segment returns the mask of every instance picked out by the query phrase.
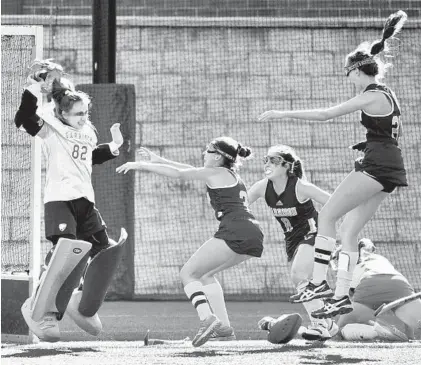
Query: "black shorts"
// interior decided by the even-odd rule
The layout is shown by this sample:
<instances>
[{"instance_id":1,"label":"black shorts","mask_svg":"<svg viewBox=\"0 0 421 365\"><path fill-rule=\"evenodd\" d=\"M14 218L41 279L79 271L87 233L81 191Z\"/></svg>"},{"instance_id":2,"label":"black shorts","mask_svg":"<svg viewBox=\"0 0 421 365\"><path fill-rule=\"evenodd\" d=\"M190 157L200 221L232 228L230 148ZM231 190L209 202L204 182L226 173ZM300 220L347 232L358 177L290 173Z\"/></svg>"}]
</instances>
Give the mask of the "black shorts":
<instances>
[{"instance_id":1,"label":"black shorts","mask_svg":"<svg viewBox=\"0 0 421 365\"><path fill-rule=\"evenodd\" d=\"M222 219L218 230L213 237L224 240L231 250L232 250L238 254L244 254L256 257L261 257L263 250L263 243L264 235L257 221L249 217L237 216L239 217L226 217Z\"/></svg>"},{"instance_id":2,"label":"black shorts","mask_svg":"<svg viewBox=\"0 0 421 365\"><path fill-rule=\"evenodd\" d=\"M376 180L384 187L383 191L389 193L393 192L394 189L399 186L407 186L406 172L400 148L394 143L382 141L369 141L364 151L364 157L360 158L355 161L355 171L359 171Z\"/></svg>"},{"instance_id":3,"label":"black shorts","mask_svg":"<svg viewBox=\"0 0 421 365\"><path fill-rule=\"evenodd\" d=\"M299 246L303 244L308 244L306 245L314 246L315 244L316 233L312 233L304 236L300 238L293 241L286 241L286 248L287 258L288 262L291 262L294 258Z\"/></svg>"},{"instance_id":4,"label":"black shorts","mask_svg":"<svg viewBox=\"0 0 421 365\"><path fill-rule=\"evenodd\" d=\"M49 202L44 205L45 213L45 237L50 240L52 236L71 235L75 236L78 239L86 239L98 232L106 229L106 225L94 204L85 198L81 198L69 201L57 201Z\"/></svg>"}]
</instances>

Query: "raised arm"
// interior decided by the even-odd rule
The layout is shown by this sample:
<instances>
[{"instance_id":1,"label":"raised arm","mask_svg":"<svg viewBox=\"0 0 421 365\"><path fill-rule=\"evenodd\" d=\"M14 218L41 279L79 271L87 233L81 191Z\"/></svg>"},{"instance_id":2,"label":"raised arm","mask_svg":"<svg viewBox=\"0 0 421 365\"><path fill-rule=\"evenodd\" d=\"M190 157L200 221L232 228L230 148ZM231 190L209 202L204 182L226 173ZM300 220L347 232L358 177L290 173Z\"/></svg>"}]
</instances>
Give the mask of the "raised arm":
<instances>
[{"instance_id":1,"label":"raised arm","mask_svg":"<svg viewBox=\"0 0 421 365\"><path fill-rule=\"evenodd\" d=\"M123 138L122 134L120 130L120 123L114 123L110 129L112 137L112 142L104 144L100 144L93 150L92 155L92 163L93 165L97 164L101 164L109 160L116 158L119 154L119 148L123 143Z\"/></svg>"},{"instance_id":2,"label":"raised arm","mask_svg":"<svg viewBox=\"0 0 421 365\"><path fill-rule=\"evenodd\" d=\"M267 179L262 179L254 184L248 191L248 198L249 206L254 203L254 202L260 198L264 197L265 192L267 184Z\"/></svg>"},{"instance_id":3,"label":"raised arm","mask_svg":"<svg viewBox=\"0 0 421 365\"><path fill-rule=\"evenodd\" d=\"M294 119L310 120L325 121L360 110L364 109L372 103L376 101L377 97L371 93L364 93L336 106L327 108L290 111L278 111L274 110L268 111L259 116L258 121L263 122L273 119L296 118Z\"/></svg>"},{"instance_id":4,"label":"raised arm","mask_svg":"<svg viewBox=\"0 0 421 365\"><path fill-rule=\"evenodd\" d=\"M297 184L297 194L300 201L305 201L303 200L311 199L323 205L328 201L331 195L327 192L313 184L307 181L300 179Z\"/></svg>"},{"instance_id":5,"label":"raised arm","mask_svg":"<svg viewBox=\"0 0 421 365\"><path fill-rule=\"evenodd\" d=\"M37 115L38 103L39 98L41 98L41 90L39 84L34 83L26 88L22 94L21 103L19 108L15 115L14 121L17 128L25 130L29 134L33 137L37 135L42 138L46 135L47 131L47 127L44 127L44 121Z\"/></svg>"}]
</instances>

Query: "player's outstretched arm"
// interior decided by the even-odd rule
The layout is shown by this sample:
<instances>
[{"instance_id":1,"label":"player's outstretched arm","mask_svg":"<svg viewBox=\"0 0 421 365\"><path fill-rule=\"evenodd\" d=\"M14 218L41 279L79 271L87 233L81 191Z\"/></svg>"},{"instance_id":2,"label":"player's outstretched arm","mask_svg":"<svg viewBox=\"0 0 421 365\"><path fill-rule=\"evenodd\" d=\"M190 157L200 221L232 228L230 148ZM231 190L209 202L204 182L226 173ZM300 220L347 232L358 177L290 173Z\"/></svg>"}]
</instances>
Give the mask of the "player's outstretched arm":
<instances>
[{"instance_id":1,"label":"player's outstretched arm","mask_svg":"<svg viewBox=\"0 0 421 365\"><path fill-rule=\"evenodd\" d=\"M325 121L363 109L372 103L376 101L377 97L371 93L364 93L336 106L328 108L314 109L291 111L279 111L273 110L265 112L258 117L258 122L265 122L274 119L280 119L291 118L305 120L310 120Z\"/></svg>"},{"instance_id":2,"label":"player's outstretched arm","mask_svg":"<svg viewBox=\"0 0 421 365\"><path fill-rule=\"evenodd\" d=\"M194 168L194 166L187 164L181 163L168 159L167 159L156 154L150 150L145 147L141 147L138 151L139 154L142 159L142 160L151 162L152 163L159 163L168 165L179 168L185 169L190 168Z\"/></svg>"},{"instance_id":3,"label":"player's outstretched arm","mask_svg":"<svg viewBox=\"0 0 421 365\"><path fill-rule=\"evenodd\" d=\"M201 180L206 182L212 184L214 177L220 173L220 169L212 168L207 168L203 167L199 168L195 168L181 169L170 165L151 163L143 161L139 161L135 162L128 162L117 168L116 171L118 173L122 173L126 174L129 170L140 170L152 172L160 175L165 176L172 178L176 178L188 180Z\"/></svg>"},{"instance_id":4,"label":"player's outstretched arm","mask_svg":"<svg viewBox=\"0 0 421 365\"><path fill-rule=\"evenodd\" d=\"M110 143L98 145L92 152L92 163L93 165L97 164L101 164L109 160L116 158L119 154L119 149L124 141L122 134L120 130L120 123L114 123L110 129L112 137L112 141Z\"/></svg>"},{"instance_id":5,"label":"player's outstretched arm","mask_svg":"<svg viewBox=\"0 0 421 365\"><path fill-rule=\"evenodd\" d=\"M249 206L253 203L260 198L262 198L264 195L267 183L267 179L262 179L254 184L248 191L248 200Z\"/></svg>"}]
</instances>

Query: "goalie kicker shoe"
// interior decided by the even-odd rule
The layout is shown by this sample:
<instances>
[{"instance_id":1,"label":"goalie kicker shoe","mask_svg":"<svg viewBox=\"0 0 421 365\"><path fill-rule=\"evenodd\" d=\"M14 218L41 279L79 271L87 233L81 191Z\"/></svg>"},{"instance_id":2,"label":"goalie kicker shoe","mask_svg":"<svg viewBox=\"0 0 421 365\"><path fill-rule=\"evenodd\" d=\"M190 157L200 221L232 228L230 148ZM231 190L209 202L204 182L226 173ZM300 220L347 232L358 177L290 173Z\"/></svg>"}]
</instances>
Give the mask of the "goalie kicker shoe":
<instances>
[{"instance_id":1,"label":"goalie kicker shoe","mask_svg":"<svg viewBox=\"0 0 421 365\"><path fill-rule=\"evenodd\" d=\"M55 313L46 313L42 319L37 322L32 319L31 298L28 298L21 307L21 311L25 321L32 332L41 340L49 342L56 342L60 340L60 332L57 318Z\"/></svg>"},{"instance_id":2,"label":"goalie kicker shoe","mask_svg":"<svg viewBox=\"0 0 421 365\"><path fill-rule=\"evenodd\" d=\"M323 307L311 313L311 316L318 319L331 318L335 316L349 313L353 311L352 303L349 298L350 297L346 295L338 299L335 298L325 299Z\"/></svg>"},{"instance_id":3,"label":"goalie kicker shoe","mask_svg":"<svg viewBox=\"0 0 421 365\"><path fill-rule=\"evenodd\" d=\"M97 312L91 317L87 317L81 314L78 309L81 299L82 295L82 291L75 290L72 295L67 307L66 312L73 321L82 329L86 332L96 337L102 330L102 324Z\"/></svg>"},{"instance_id":4,"label":"goalie kicker shoe","mask_svg":"<svg viewBox=\"0 0 421 365\"><path fill-rule=\"evenodd\" d=\"M232 341L236 340L236 336L235 335L234 330L231 326L221 325L220 327L213 332L209 340L210 341Z\"/></svg>"},{"instance_id":5,"label":"goalie kicker shoe","mask_svg":"<svg viewBox=\"0 0 421 365\"><path fill-rule=\"evenodd\" d=\"M378 318L376 321L368 321L373 327L378 336L378 339L389 341L393 341L408 342L409 340L406 334L400 331L397 327L386 322Z\"/></svg>"},{"instance_id":6,"label":"goalie kicker shoe","mask_svg":"<svg viewBox=\"0 0 421 365\"><path fill-rule=\"evenodd\" d=\"M321 298L328 298L333 296L333 292L326 281L325 279L323 282L318 285L316 285L311 282L309 282L305 288L301 291L299 293L295 294L290 297L290 302L295 303L299 303L308 302L314 299Z\"/></svg>"},{"instance_id":7,"label":"goalie kicker shoe","mask_svg":"<svg viewBox=\"0 0 421 365\"><path fill-rule=\"evenodd\" d=\"M202 345L207 342L215 331L220 328L222 324L220 320L213 314L210 314L206 319L202 320L198 332L194 338L192 342L193 347L198 347Z\"/></svg>"},{"instance_id":8,"label":"goalie kicker shoe","mask_svg":"<svg viewBox=\"0 0 421 365\"><path fill-rule=\"evenodd\" d=\"M307 340L314 341L324 341L329 339L335 336L339 331L339 327L333 320L329 319L324 322L320 322L312 321L311 325L302 333L302 337Z\"/></svg>"}]
</instances>

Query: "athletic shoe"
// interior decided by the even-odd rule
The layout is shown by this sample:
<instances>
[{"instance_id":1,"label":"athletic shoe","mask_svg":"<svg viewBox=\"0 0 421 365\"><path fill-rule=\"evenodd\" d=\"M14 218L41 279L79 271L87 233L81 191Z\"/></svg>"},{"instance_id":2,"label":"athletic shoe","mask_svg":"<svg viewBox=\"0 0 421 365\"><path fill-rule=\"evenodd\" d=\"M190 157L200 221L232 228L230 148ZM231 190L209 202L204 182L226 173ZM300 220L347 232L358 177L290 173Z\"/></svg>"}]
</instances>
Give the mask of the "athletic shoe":
<instances>
[{"instance_id":1,"label":"athletic shoe","mask_svg":"<svg viewBox=\"0 0 421 365\"><path fill-rule=\"evenodd\" d=\"M78 310L82 295L82 292L77 290L73 292L67 307L66 312L73 321L82 329L86 332L96 337L102 330L102 324L99 317L96 312L93 317L88 317L81 314Z\"/></svg>"},{"instance_id":2,"label":"athletic shoe","mask_svg":"<svg viewBox=\"0 0 421 365\"><path fill-rule=\"evenodd\" d=\"M267 316L265 317L264 317L260 320L259 320L258 324L258 328L262 330L270 330L271 327L276 321L273 317Z\"/></svg>"},{"instance_id":3,"label":"athletic shoe","mask_svg":"<svg viewBox=\"0 0 421 365\"><path fill-rule=\"evenodd\" d=\"M311 313L311 316L318 319L329 318L339 315L346 314L352 312L353 308L352 304L349 298L350 297L346 295L338 299L334 298L326 299L323 307Z\"/></svg>"},{"instance_id":4,"label":"athletic shoe","mask_svg":"<svg viewBox=\"0 0 421 365\"><path fill-rule=\"evenodd\" d=\"M302 333L302 337L307 340L314 341L324 341L332 338L339 332L339 328L337 324L332 320L327 320L331 323L325 322L326 323L312 321L311 325Z\"/></svg>"},{"instance_id":5,"label":"athletic shoe","mask_svg":"<svg viewBox=\"0 0 421 365\"><path fill-rule=\"evenodd\" d=\"M33 311L31 308L31 304L32 298L28 298L21 307L21 311L24 319L30 330L41 340L49 342L56 342L60 340L60 332L58 322L55 313L46 313L43 318L39 321L33 320L32 315Z\"/></svg>"},{"instance_id":6,"label":"athletic shoe","mask_svg":"<svg viewBox=\"0 0 421 365\"><path fill-rule=\"evenodd\" d=\"M211 314L205 319L201 321L200 327L197 333L192 342L192 343L194 347L198 347L202 345L207 342L215 331L220 328L222 324L220 320L213 314Z\"/></svg>"},{"instance_id":7,"label":"athletic shoe","mask_svg":"<svg viewBox=\"0 0 421 365\"><path fill-rule=\"evenodd\" d=\"M290 297L290 302L295 303L299 303L308 302L314 299L321 298L328 298L333 296L333 292L326 281L325 279L320 285L316 285L311 282L309 282L305 288L301 291L299 293L295 294Z\"/></svg>"},{"instance_id":8,"label":"athletic shoe","mask_svg":"<svg viewBox=\"0 0 421 365\"><path fill-rule=\"evenodd\" d=\"M209 339L209 341L232 341L236 340L236 338L233 327L222 325L214 331Z\"/></svg>"}]
</instances>

